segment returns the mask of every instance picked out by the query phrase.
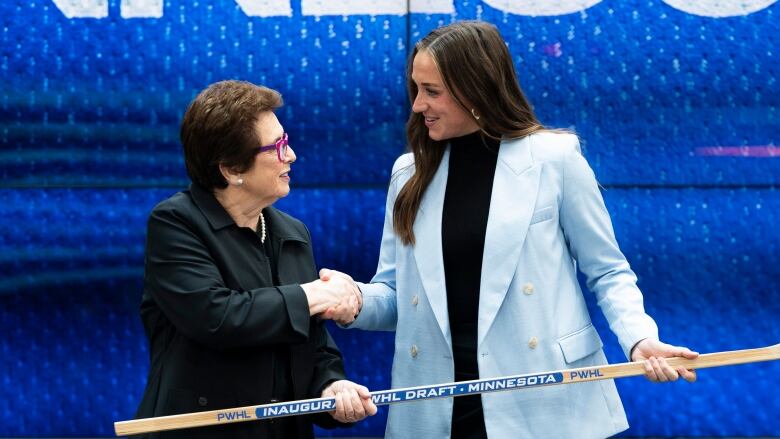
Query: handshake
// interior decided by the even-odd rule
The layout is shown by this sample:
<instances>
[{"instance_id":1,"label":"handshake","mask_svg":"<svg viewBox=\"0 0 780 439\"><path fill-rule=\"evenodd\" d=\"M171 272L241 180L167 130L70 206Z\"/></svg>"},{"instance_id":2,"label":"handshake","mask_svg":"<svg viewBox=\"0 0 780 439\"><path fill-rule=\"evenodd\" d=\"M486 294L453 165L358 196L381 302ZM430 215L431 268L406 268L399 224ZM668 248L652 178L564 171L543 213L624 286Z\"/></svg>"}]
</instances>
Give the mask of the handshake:
<instances>
[{"instance_id":1,"label":"handshake","mask_svg":"<svg viewBox=\"0 0 780 439\"><path fill-rule=\"evenodd\" d=\"M310 316L317 315L325 319L330 319L342 325L350 323L354 321L362 307L362 293L352 278L347 274L328 269L323 269L319 271L320 279L306 284L301 285L306 295L309 305Z\"/></svg>"}]
</instances>

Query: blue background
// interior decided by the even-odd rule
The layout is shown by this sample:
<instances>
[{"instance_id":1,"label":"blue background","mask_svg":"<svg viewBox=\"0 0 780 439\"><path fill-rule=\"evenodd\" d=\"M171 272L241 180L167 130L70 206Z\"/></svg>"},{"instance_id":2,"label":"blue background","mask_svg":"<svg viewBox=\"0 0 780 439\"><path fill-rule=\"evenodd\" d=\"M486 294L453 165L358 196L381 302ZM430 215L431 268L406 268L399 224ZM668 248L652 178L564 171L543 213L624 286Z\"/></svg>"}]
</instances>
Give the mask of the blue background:
<instances>
[{"instance_id":1,"label":"blue background","mask_svg":"<svg viewBox=\"0 0 780 439\"><path fill-rule=\"evenodd\" d=\"M165 1L163 17L122 19L118 0L110 0L108 18L66 18L51 0L0 2L0 329L0 436L112 436L114 421L131 419L142 393L148 366L147 345L138 316L146 217L154 205L187 185L178 137L178 121L191 98L211 82L235 77L282 90L287 104L278 112L300 160L293 166L293 192L276 204L310 225L318 264L352 273L356 279L368 280L375 268L390 167L405 146L403 126L409 110L404 81L405 60L413 43L435 26L458 19L481 19L496 23L510 46L522 85L544 124L576 130L604 191L619 242L640 279L648 312L657 320L664 340L706 352L765 346L780 342L780 269L774 259L780 252L780 151L773 146L780 141L780 3L741 17L716 18L691 15L655 0L603 1L584 11L564 15L531 17L507 13L475 0L456 0L454 14L307 16L293 0L291 17L248 17L233 1ZM617 381L631 424L627 436L780 436L779 362L701 370L698 383L652 384L639 377ZM374 389L389 389L393 334L332 330L345 354L349 377ZM382 436L387 410L350 430L318 431L320 435ZM626 361L597 308L591 308L611 362ZM702 147L743 147L743 156L708 155Z\"/></svg>"}]
</instances>

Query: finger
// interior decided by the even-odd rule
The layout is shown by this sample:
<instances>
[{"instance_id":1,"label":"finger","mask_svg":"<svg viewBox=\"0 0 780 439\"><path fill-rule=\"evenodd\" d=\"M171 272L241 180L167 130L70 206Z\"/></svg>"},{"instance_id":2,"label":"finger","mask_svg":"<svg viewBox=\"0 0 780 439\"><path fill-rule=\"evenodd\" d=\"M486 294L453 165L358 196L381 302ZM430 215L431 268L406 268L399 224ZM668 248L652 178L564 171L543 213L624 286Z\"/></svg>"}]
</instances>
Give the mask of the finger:
<instances>
[{"instance_id":1,"label":"finger","mask_svg":"<svg viewBox=\"0 0 780 439\"><path fill-rule=\"evenodd\" d=\"M347 280L352 281L353 281L353 278L349 275L345 273L335 270L331 270L331 272L335 275L339 276Z\"/></svg>"},{"instance_id":2,"label":"finger","mask_svg":"<svg viewBox=\"0 0 780 439\"><path fill-rule=\"evenodd\" d=\"M681 357L691 359L698 357L698 352L695 352L686 347L669 345L664 344L665 346L664 353L663 357Z\"/></svg>"},{"instance_id":3,"label":"finger","mask_svg":"<svg viewBox=\"0 0 780 439\"><path fill-rule=\"evenodd\" d=\"M371 394L368 388L361 385L357 385L356 389L357 393L361 400L363 407L365 411L368 416L372 416L376 414L378 410L372 399Z\"/></svg>"},{"instance_id":4,"label":"finger","mask_svg":"<svg viewBox=\"0 0 780 439\"><path fill-rule=\"evenodd\" d=\"M334 307L330 307L321 313L321 318L326 319L333 319L336 313L336 309Z\"/></svg>"},{"instance_id":5,"label":"finger","mask_svg":"<svg viewBox=\"0 0 780 439\"><path fill-rule=\"evenodd\" d=\"M645 375L650 381L657 382L659 381L654 369L652 363L650 359L648 359L643 362L643 364L645 371Z\"/></svg>"},{"instance_id":6,"label":"finger","mask_svg":"<svg viewBox=\"0 0 780 439\"><path fill-rule=\"evenodd\" d=\"M677 370L680 376L687 381L692 383L696 381L697 377L696 371L694 370L688 370L683 367L679 367Z\"/></svg>"},{"instance_id":7,"label":"finger","mask_svg":"<svg viewBox=\"0 0 780 439\"><path fill-rule=\"evenodd\" d=\"M348 420L346 419L344 398L343 397L342 392L337 392L335 396L336 402L336 409L334 417L341 422L348 422Z\"/></svg>"},{"instance_id":8,"label":"finger","mask_svg":"<svg viewBox=\"0 0 780 439\"><path fill-rule=\"evenodd\" d=\"M347 307L349 308L344 308L340 314L334 320L338 323L342 325L346 325L351 323L355 320L351 308Z\"/></svg>"},{"instance_id":9,"label":"finger","mask_svg":"<svg viewBox=\"0 0 780 439\"><path fill-rule=\"evenodd\" d=\"M663 367L660 363L659 358L652 356L650 360L652 366L655 374L659 382L667 382L668 380L664 372Z\"/></svg>"},{"instance_id":10,"label":"finger","mask_svg":"<svg viewBox=\"0 0 780 439\"><path fill-rule=\"evenodd\" d=\"M682 351L680 356L681 356L688 359L694 359L698 357L699 353L695 351L693 351L686 347L681 347Z\"/></svg>"},{"instance_id":11,"label":"finger","mask_svg":"<svg viewBox=\"0 0 780 439\"><path fill-rule=\"evenodd\" d=\"M349 389L341 392L343 396L344 409L345 415L347 422L353 422L356 420L355 415L355 408L353 405L353 398Z\"/></svg>"},{"instance_id":12,"label":"finger","mask_svg":"<svg viewBox=\"0 0 780 439\"><path fill-rule=\"evenodd\" d=\"M362 399L363 403L364 409L366 413L369 416L375 416L378 410L375 404L371 398L367 398L369 399Z\"/></svg>"},{"instance_id":13,"label":"finger","mask_svg":"<svg viewBox=\"0 0 780 439\"><path fill-rule=\"evenodd\" d=\"M679 377L679 375L675 369L670 366L665 358L658 358L658 362L662 369L662 373L666 379L666 381L676 381Z\"/></svg>"},{"instance_id":14,"label":"finger","mask_svg":"<svg viewBox=\"0 0 780 439\"><path fill-rule=\"evenodd\" d=\"M324 268L319 271L319 276L321 281L327 281L331 279L332 275L332 270L326 269L328 268Z\"/></svg>"},{"instance_id":15,"label":"finger","mask_svg":"<svg viewBox=\"0 0 780 439\"><path fill-rule=\"evenodd\" d=\"M360 390L358 395L360 395L362 404L366 414L369 416L374 416L378 410L369 393L365 396L360 394ZM367 393L367 389L363 388Z\"/></svg>"},{"instance_id":16,"label":"finger","mask_svg":"<svg viewBox=\"0 0 780 439\"><path fill-rule=\"evenodd\" d=\"M367 387L360 385L355 384L355 388L360 398L364 399L366 398L370 398L371 396L370 392Z\"/></svg>"},{"instance_id":17,"label":"finger","mask_svg":"<svg viewBox=\"0 0 780 439\"><path fill-rule=\"evenodd\" d=\"M353 317L357 315L359 312L361 308L361 301L359 296L355 297L352 309L351 309Z\"/></svg>"},{"instance_id":18,"label":"finger","mask_svg":"<svg viewBox=\"0 0 780 439\"><path fill-rule=\"evenodd\" d=\"M356 389L353 388L349 390L349 396L351 400L352 406L354 410L354 421L358 421L364 419L366 416L365 410L363 406L362 401L357 392Z\"/></svg>"}]
</instances>

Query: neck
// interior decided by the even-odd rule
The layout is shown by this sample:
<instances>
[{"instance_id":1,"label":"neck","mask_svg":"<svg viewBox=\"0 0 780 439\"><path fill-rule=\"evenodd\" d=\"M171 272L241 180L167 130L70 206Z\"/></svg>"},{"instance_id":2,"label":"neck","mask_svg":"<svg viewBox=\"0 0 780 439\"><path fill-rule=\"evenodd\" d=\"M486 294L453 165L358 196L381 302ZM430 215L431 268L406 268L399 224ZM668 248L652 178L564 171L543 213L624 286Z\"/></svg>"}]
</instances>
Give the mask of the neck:
<instances>
[{"instance_id":1,"label":"neck","mask_svg":"<svg viewBox=\"0 0 780 439\"><path fill-rule=\"evenodd\" d=\"M215 197L239 227L247 227L257 231L259 217L263 209L271 204L251 196L246 192L229 185L229 188L215 190Z\"/></svg>"}]
</instances>

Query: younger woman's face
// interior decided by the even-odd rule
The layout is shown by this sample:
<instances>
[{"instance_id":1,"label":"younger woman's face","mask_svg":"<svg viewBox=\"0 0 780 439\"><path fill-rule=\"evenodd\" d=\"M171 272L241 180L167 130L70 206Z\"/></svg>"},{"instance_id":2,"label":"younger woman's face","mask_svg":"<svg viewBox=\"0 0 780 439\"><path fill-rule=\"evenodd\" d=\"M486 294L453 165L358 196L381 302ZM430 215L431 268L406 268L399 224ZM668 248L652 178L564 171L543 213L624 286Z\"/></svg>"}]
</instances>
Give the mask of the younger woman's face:
<instances>
[{"instance_id":1,"label":"younger woman's face","mask_svg":"<svg viewBox=\"0 0 780 439\"><path fill-rule=\"evenodd\" d=\"M418 91L412 106L412 112L423 114L425 124L429 131L429 137L434 140L440 141L469 134L477 131L479 127L472 115L461 108L448 91L442 79L438 68L432 56L426 51L422 49L414 58L412 68L412 79L417 86Z\"/></svg>"}]
</instances>

